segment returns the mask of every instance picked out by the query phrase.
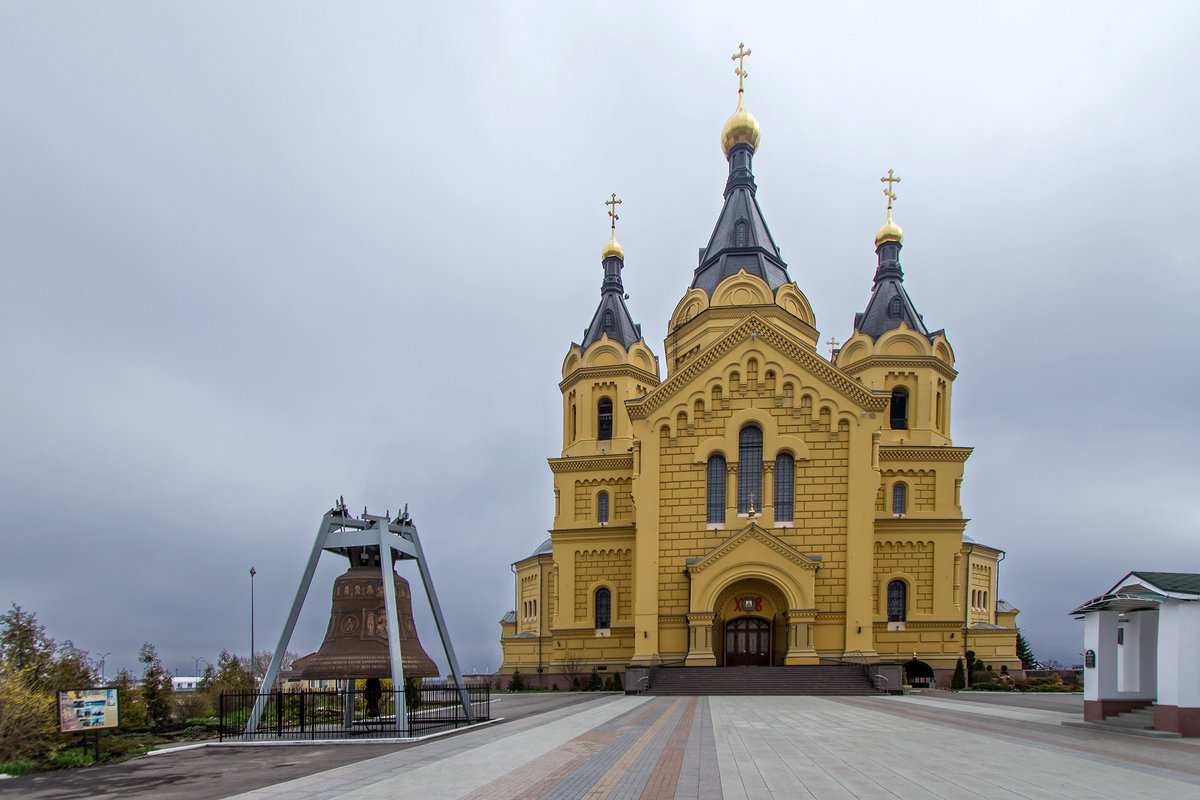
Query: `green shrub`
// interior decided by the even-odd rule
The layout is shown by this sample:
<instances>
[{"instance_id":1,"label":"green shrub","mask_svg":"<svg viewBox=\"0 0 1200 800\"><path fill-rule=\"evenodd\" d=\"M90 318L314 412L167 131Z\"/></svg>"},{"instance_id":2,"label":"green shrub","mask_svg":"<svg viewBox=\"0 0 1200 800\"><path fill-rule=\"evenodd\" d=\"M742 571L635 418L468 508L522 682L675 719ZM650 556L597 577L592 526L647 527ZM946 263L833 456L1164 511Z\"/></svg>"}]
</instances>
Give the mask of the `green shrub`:
<instances>
[{"instance_id":1,"label":"green shrub","mask_svg":"<svg viewBox=\"0 0 1200 800\"><path fill-rule=\"evenodd\" d=\"M524 679L521 675L518 669L514 669L514 671L508 685L507 690L510 692L524 691L528 688Z\"/></svg>"},{"instance_id":2,"label":"green shrub","mask_svg":"<svg viewBox=\"0 0 1200 800\"><path fill-rule=\"evenodd\" d=\"M970 686L981 685L991 685L995 683L995 678L992 672L985 670L980 670L970 673Z\"/></svg>"},{"instance_id":3,"label":"green shrub","mask_svg":"<svg viewBox=\"0 0 1200 800\"><path fill-rule=\"evenodd\" d=\"M0 762L0 774L6 774L12 776L18 776L28 774L33 768L35 762L31 759L21 759L17 760Z\"/></svg>"},{"instance_id":4,"label":"green shrub","mask_svg":"<svg viewBox=\"0 0 1200 800\"><path fill-rule=\"evenodd\" d=\"M603 687L603 681L600 677L597 668L593 667L584 687L583 686L584 691L600 691Z\"/></svg>"},{"instance_id":5,"label":"green shrub","mask_svg":"<svg viewBox=\"0 0 1200 800\"><path fill-rule=\"evenodd\" d=\"M551 690L555 692L559 691L559 687L557 683L556 682L552 684Z\"/></svg>"},{"instance_id":6,"label":"green shrub","mask_svg":"<svg viewBox=\"0 0 1200 800\"><path fill-rule=\"evenodd\" d=\"M966 673L964 667L963 659L958 659L956 665L951 682L951 689L956 691L964 689L966 685Z\"/></svg>"},{"instance_id":7,"label":"green shrub","mask_svg":"<svg viewBox=\"0 0 1200 800\"><path fill-rule=\"evenodd\" d=\"M52 755L50 759L53 764L59 768L68 769L92 765L94 759L93 755L81 747L75 747L60 751Z\"/></svg>"}]
</instances>

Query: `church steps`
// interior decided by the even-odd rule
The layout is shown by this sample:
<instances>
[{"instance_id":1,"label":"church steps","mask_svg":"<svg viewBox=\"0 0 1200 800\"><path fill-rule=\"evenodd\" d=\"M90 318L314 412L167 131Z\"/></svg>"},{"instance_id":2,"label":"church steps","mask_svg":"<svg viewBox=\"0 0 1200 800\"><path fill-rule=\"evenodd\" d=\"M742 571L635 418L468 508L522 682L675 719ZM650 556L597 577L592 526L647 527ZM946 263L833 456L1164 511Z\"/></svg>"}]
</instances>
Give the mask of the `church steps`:
<instances>
[{"instance_id":1,"label":"church steps","mask_svg":"<svg viewBox=\"0 0 1200 800\"><path fill-rule=\"evenodd\" d=\"M805 695L867 695L876 693L870 681L860 667L844 665L815 665L784 667L663 667L652 669L647 694L660 695L768 695L782 694Z\"/></svg>"}]
</instances>

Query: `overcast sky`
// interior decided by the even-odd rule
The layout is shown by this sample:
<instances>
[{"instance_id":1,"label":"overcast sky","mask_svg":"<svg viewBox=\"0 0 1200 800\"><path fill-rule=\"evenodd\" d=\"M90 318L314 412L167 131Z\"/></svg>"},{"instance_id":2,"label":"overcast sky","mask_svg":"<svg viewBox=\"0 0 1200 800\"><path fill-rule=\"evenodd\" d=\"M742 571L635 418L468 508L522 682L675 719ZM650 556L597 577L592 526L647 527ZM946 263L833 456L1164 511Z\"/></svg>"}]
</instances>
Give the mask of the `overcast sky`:
<instances>
[{"instance_id":1,"label":"overcast sky","mask_svg":"<svg viewBox=\"0 0 1200 800\"><path fill-rule=\"evenodd\" d=\"M156 643L169 669L193 672L196 658L249 649L249 566L256 567L256 644L274 646L322 514L338 495L377 514L407 504L418 525L464 670L496 670L500 617L513 606L510 564L535 549L553 521L552 478L544 459L561 454L560 363L598 302L608 193L618 193L629 306L655 352L715 222L727 173L718 134L737 101L731 52L748 45L746 102L764 131L755 164L761 208L794 278L813 305L822 339L845 340L868 298L884 209L879 176L896 169L907 288L931 329L945 328L958 358L952 428L955 444L974 446L962 492L971 537L1006 550L999 586L1039 656L1078 663L1083 631L1067 612L1132 570L1200 571L1196 319L1200 101L1197 3L788 4L503 3L6 3L0 6L0 482L3 516L0 599L36 612L50 634L107 657L106 673L133 667L142 641ZM339 559L325 557L291 648L305 654L320 645ZM416 618L426 650L445 665L420 591Z\"/></svg>"}]
</instances>

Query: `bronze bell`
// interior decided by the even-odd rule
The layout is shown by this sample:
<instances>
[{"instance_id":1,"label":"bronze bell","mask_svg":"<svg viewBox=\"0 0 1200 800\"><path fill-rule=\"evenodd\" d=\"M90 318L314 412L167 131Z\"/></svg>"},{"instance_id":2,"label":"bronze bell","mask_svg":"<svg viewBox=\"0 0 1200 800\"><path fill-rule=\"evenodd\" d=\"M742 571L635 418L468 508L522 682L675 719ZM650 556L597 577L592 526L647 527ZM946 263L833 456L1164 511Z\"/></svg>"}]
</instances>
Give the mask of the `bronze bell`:
<instances>
[{"instance_id":1,"label":"bronze bell","mask_svg":"<svg viewBox=\"0 0 1200 800\"><path fill-rule=\"evenodd\" d=\"M377 547L348 548L346 554L350 559L351 567L334 581L330 620L326 635L318 651L302 660L301 677L305 679L362 679L391 677L385 601ZM403 670L405 678L436 677L439 672L419 641L412 613L410 587L405 579L393 573L393 588L396 599Z\"/></svg>"}]
</instances>

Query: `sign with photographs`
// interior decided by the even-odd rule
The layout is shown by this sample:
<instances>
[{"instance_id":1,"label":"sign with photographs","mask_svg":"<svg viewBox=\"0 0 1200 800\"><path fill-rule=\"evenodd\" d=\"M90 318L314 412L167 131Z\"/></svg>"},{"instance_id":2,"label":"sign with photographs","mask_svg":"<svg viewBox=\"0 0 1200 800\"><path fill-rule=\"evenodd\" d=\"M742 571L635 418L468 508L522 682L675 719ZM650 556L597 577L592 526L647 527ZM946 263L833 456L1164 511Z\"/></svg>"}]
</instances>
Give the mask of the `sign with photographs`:
<instances>
[{"instance_id":1,"label":"sign with photographs","mask_svg":"<svg viewBox=\"0 0 1200 800\"><path fill-rule=\"evenodd\" d=\"M117 727L119 723L118 690L114 688L93 688L80 690L59 690L58 695L59 727L60 732L84 732Z\"/></svg>"}]
</instances>

